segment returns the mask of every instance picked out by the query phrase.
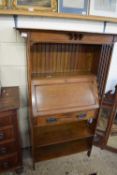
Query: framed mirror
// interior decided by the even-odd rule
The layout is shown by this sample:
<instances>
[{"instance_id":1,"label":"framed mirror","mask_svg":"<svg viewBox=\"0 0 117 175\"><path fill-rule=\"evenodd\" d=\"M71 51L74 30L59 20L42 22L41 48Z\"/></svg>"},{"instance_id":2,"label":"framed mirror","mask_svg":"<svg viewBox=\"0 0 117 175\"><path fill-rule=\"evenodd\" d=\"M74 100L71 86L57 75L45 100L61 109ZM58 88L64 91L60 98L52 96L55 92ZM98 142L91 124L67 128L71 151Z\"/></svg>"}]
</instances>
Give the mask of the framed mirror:
<instances>
[{"instance_id":1,"label":"framed mirror","mask_svg":"<svg viewBox=\"0 0 117 175\"><path fill-rule=\"evenodd\" d=\"M57 11L57 0L13 0L13 7L17 9L20 9L32 11L35 10L48 12L46 11L53 11L53 12Z\"/></svg>"},{"instance_id":2,"label":"framed mirror","mask_svg":"<svg viewBox=\"0 0 117 175\"><path fill-rule=\"evenodd\" d=\"M114 91L111 90L109 91L105 94L102 102L100 111L99 116L97 128L96 132L95 145L99 146L100 147L110 149L112 150L112 146L114 146L117 153L117 148L116 150L117 144L117 84Z\"/></svg>"}]
</instances>

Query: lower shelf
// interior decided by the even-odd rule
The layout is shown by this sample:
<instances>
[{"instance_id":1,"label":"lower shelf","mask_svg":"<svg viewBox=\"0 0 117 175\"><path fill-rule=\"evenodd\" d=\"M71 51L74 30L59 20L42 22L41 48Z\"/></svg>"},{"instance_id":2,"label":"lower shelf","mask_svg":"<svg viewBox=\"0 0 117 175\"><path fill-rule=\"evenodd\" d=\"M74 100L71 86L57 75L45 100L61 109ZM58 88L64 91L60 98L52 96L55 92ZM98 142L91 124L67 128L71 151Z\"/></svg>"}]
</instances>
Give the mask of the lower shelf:
<instances>
[{"instance_id":1,"label":"lower shelf","mask_svg":"<svg viewBox=\"0 0 117 175\"><path fill-rule=\"evenodd\" d=\"M41 147L44 146L54 145L56 144L74 141L79 139L91 137L94 135L95 121L95 120L90 124L89 125L87 121L74 122L68 123L66 125L66 123L59 125L48 126L40 127L34 127L34 145L37 145Z\"/></svg>"},{"instance_id":2,"label":"lower shelf","mask_svg":"<svg viewBox=\"0 0 117 175\"><path fill-rule=\"evenodd\" d=\"M36 147L35 145L34 152L34 160L35 162L45 160L51 159L57 157L68 155L76 153L83 151L87 151L91 149L92 141L93 137L89 137L91 138L87 138L75 141L59 144L47 146L41 147Z\"/></svg>"}]
</instances>

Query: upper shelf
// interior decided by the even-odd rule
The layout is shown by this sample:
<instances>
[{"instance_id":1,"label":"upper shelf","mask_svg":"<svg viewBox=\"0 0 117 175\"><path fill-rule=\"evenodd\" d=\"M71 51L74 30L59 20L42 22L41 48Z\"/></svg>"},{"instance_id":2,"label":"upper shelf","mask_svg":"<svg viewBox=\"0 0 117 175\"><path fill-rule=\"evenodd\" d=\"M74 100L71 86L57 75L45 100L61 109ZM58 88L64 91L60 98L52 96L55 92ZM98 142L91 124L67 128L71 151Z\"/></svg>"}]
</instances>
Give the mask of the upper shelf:
<instances>
[{"instance_id":1,"label":"upper shelf","mask_svg":"<svg viewBox=\"0 0 117 175\"><path fill-rule=\"evenodd\" d=\"M27 16L41 16L46 17L59 18L74 19L84 20L93 21L108 22L117 23L117 18L106 17L92 16L90 15L86 16L75 14L68 14L53 12L41 12L33 11L33 12L21 10L0 10L0 15L12 15Z\"/></svg>"}]
</instances>

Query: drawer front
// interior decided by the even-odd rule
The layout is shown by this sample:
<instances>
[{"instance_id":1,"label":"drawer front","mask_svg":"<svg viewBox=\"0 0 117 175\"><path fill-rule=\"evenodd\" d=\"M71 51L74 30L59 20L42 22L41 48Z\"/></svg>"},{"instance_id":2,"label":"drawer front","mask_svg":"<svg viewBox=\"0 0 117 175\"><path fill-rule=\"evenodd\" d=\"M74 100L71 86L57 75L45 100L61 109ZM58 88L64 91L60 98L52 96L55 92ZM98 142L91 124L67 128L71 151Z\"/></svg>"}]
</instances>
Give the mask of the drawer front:
<instances>
[{"instance_id":1,"label":"drawer front","mask_svg":"<svg viewBox=\"0 0 117 175\"><path fill-rule=\"evenodd\" d=\"M8 111L0 112L0 119L1 117L12 116L16 115L16 110L12 110Z\"/></svg>"},{"instance_id":2,"label":"drawer front","mask_svg":"<svg viewBox=\"0 0 117 175\"><path fill-rule=\"evenodd\" d=\"M57 42L62 41L68 41L72 40L72 35L70 33L66 33L62 32L61 33L57 32L45 31L46 32L42 31L38 31L40 32L35 32L31 33L31 41L44 42L55 42L59 41Z\"/></svg>"},{"instance_id":3,"label":"drawer front","mask_svg":"<svg viewBox=\"0 0 117 175\"><path fill-rule=\"evenodd\" d=\"M0 128L3 127L8 126L13 124L12 120L13 122L12 118L14 117L10 115L8 116L0 117Z\"/></svg>"},{"instance_id":4,"label":"drawer front","mask_svg":"<svg viewBox=\"0 0 117 175\"><path fill-rule=\"evenodd\" d=\"M87 112L83 111L85 112L82 111L74 113L72 114L79 120L87 120L93 118L97 117L96 116L96 110L91 110L93 111L85 111Z\"/></svg>"},{"instance_id":5,"label":"drawer front","mask_svg":"<svg viewBox=\"0 0 117 175\"><path fill-rule=\"evenodd\" d=\"M91 34L82 34L77 36L77 33L76 35L77 37L76 38L77 42L81 43L94 44L111 44L113 41L113 36L110 35L106 36L107 35L103 36L105 35Z\"/></svg>"},{"instance_id":6,"label":"drawer front","mask_svg":"<svg viewBox=\"0 0 117 175\"><path fill-rule=\"evenodd\" d=\"M10 111L0 112L0 128L8 126L13 125L13 120L16 114L16 111L14 110L12 111Z\"/></svg>"},{"instance_id":7,"label":"drawer front","mask_svg":"<svg viewBox=\"0 0 117 175\"><path fill-rule=\"evenodd\" d=\"M8 158L0 160L0 172L9 170L10 169L16 166L17 166L18 162L18 158L16 153L15 155L11 156Z\"/></svg>"},{"instance_id":8,"label":"drawer front","mask_svg":"<svg viewBox=\"0 0 117 175\"><path fill-rule=\"evenodd\" d=\"M10 139L13 139L15 137L14 134L14 128L12 127L7 127L9 128L1 129L0 130L0 143L6 141Z\"/></svg>"},{"instance_id":9,"label":"drawer front","mask_svg":"<svg viewBox=\"0 0 117 175\"><path fill-rule=\"evenodd\" d=\"M34 120L34 125L37 126L51 125L55 124L68 123L73 121L86 120L93 118L97 117L96 116L96 110L91 110L93 111L89 111L81 112L83 111L71 113L58 115L44 116L35 117Z\"/></svg>"},{"instance_id":10,"label":"drawer front","mask_svg":"<svg viewBox=\"0 0 117 175\"><path fill-rule=\"evenodd\" d=\"M113 42L113 36L111 35L107 35L93 34L85 33L69 32L59 32L55 31L57 32L49 31L39 31L37 32L32 32L31 35L31 41L34 42L53 42L58 43L62 42L67 43L79 43L100 44L108 44Z\"/></svg>"},{"instance_id":11,"label":"drawer front","mask_svg":"<svg viewBox=\"0 0 117 175\"><path fill-rule=\"evenodd\" d=\"M15 142L11 142L11 143L4 144L0 144L0 157L2 157L12 153L16 152L17 148L16 147L16 143Z\"/></svg>"},{"instance_id":12,"label":"drawer front","mask_svg":"<svg viewBox=\"0 0 117 175\"><path fill-rule=\"evenodd\" d=\"M83 151L89 150L91 148L92 138L86 138L86 139L70 142L65 143L61 144L59 144L43 147L38 147L40 148L36 147L34 149L34 157L35 161L47 160L53 158L57 157L71 154L76 153Z\"/></svg>"}]
</instances>

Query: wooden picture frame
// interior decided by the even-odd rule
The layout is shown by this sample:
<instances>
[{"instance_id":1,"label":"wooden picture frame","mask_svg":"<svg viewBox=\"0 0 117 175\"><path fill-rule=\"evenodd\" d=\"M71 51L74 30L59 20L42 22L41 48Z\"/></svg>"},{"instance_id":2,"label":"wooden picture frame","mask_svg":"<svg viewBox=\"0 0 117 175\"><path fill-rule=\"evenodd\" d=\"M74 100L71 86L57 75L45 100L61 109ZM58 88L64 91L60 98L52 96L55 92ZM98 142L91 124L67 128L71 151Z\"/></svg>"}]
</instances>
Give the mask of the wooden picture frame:
<instances>
[{"instance_id":1,"label":"wooden picture frame","mask_svg":"<svg viewBox=\"0 0 117 175\"><path fill-rule=\"evenodd\" d=\"M27 10L32 11L36 10L41 11L45 11L45 12L49 11L53 12L57 11L57 0L13 0L13 7L17 9Z\"/></svg>"},{"instance_id":2,"label":"wooden picture frame","mask_svg":"<svg viewBox=\"0 0 117 175\"><path fill-rule=\"evenodd\" d=\"M0 9L2 9L7 6L7 1L5 0L0 0Z\"/></svg>"},{"instance_id":3,"label":"wooden picture frame","mask_svg":"<svg viewBox=\"0 0 117 175\"><path fill-rule=\"evenodd\" d=\"M90 6L89 15L99 16L108 17L113 17L117 18L117 0L90 0Z\"/></svg>"},{"instance_id":4,"label":"wooden picture frame","mask_svg":"<svg viewBox=\"0 0 117 175\"><path fill-rule=\"evenodd\" d=\"M63 13L71 13L85 15L88 13L89 0L78 0L80 1L74 0L76 1L68 0L58 0L58 12Z\"/></svg>"}]
</instances>

